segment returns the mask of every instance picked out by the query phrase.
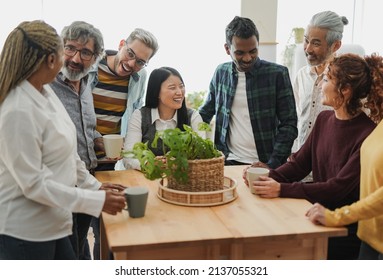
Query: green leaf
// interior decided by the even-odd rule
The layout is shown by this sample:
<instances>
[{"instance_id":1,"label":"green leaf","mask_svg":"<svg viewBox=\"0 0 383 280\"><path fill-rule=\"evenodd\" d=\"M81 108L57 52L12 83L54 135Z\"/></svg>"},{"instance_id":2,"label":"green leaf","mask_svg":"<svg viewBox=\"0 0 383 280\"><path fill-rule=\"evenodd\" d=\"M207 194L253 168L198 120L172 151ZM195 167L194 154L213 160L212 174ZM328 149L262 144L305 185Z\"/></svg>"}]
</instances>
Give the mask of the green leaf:
<instances>
[{"instance_id":1,"label":"green leaf","mask_svg":"<svg viewBox=\"0 0 383 280\"><path fill-rule=\"evenodd\" d=\"M171 176L179 183L187 183L188 179L188 160L203 159L208 159L222 156L221 152L216 149L214 143L209 139L204 139L197 134L190 126L184 125L184 131L182 131L178 128L165 130L160 132L156 132L155 138L151 144L151 147L156 148L158 147L158 140L162 138L164 155L166 162L164 163L162 158L156 157L152 151L148 147L148 143L136 143L134 146L132 151L123 151L122 155L126 157L133 157L138 159L140 163L141 169L147 179L153 180L167 176ZM200 123L198 127L202 131L210 131L211 129L209 124L205 123Z\"/></svg>"}]
</instances>

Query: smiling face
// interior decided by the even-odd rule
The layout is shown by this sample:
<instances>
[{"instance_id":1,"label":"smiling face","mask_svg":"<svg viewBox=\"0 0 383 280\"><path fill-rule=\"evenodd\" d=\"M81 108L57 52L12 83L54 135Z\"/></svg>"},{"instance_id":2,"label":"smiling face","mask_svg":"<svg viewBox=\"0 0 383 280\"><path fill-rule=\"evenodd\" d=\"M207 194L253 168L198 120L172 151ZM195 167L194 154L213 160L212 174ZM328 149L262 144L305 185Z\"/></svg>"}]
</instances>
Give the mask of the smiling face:
<instances>
[{"instance_id":1,"label":"smiling face","mask_svg":"<svg viewBox=\"0 0 383 280\"><path fill-rule=\"evenodd\" d=\"M230 55L237 68L238 71L243 72L249 72L255 63L258 56L258 48L259 44L255 35L249 38L245 39L235 36L233 36L231 45L225 44L225 49L227 54Z\"/></svg>"},{"instance_id":2,"label":"smiling face","mask_svg":"<svg viewBox=\"0 0 383 280\"><path fill-rule=\"evenodd\" d=\"M141 70L145 66L139 65L141 64L136 62L139 61L142 63L148 63L153 53L153 50L147 46L141 41L137 39L128 44L123 40L120 41L119 50L115 57L114 64L114 73L120 77L126 77ZM133 55L136 58L132 58Z\"/></svg>"},{"instance_id":3,"label":"smiling face","mask_svg":"<svg viewBox=\"0 0 383 280\"><path fill-rule=\"evenodd\" d=\"M309 27L306 32L303 46L308 63L312 66L317 66L326 62L330 57L333 54L334 50L331 45L330 47L326 40L327 30L315 27Z\"/></svg>"},{"instance_id":4,"label":"smiling face","mask_svg":"<svg viewBox=\"0 0 383 280\"><path fill-rule=\"evenodd\" d=\"M64 53L64 64L62 69L63 75L71 81L78 81L87 75L91 67L95 61L95 56L93 55L90 60L83 60L80 53L82 49L91 52L89 53L94 53L94 41L91 37L85 44L80 42L79 40L69 40L65 42L65 46L73 49L78 50L73 57Z\"/></svg>"},{"instance_id":5,"label":"smiling face","mask_svg":"<svg viewBox=\"0 0 383 280\"><path fill-rule=\"evenodd\" d=\"M174 75L170 75L161 85L161 88L159 96L159 102L158 106L160 111L164 109L171 110L176 110L180 109L184 100L185 96L185 87L183 81L179 77Z\"/></svg>"}]
</instances>

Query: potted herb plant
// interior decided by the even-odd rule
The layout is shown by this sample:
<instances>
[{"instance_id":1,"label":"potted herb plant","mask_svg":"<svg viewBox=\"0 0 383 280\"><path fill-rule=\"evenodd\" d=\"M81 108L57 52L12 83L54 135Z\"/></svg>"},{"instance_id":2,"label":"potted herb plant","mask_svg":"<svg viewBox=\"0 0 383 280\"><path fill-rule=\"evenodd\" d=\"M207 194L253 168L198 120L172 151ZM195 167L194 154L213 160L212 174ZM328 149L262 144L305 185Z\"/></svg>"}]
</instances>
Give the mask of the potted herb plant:
<instances>
[{"instance_id":1,"label":"potted herb plant","mask_svg":"<svg viewBox=\"0 0 383 280\"><path fill-rule=\"evenodd\" d=\"M294 61L294 57L297 45L302 43L304 39L304 28L300 27L296 27L291 30L291 32L288 41L283 52L282 63L287 67L291 73L292 71ZM295 40L292 42L293 38Z\"/></svg>"},{"instance_id":2,"label":"potted herb plant","mask_svg":"<svg viewBox=\"0 0 383 280\"><path fill-rule=\"evenodd\" d=\"M223 173L224 163L224 157L222 153L216 149L213 142L209 139L205 139L199 136L190 126L184 125L184 132L178 128L163 130L165 131L157 132L153 141L150 145L154 148L158 147L159 142L162 142L163 157L158 157L149 149L149 143L136 143L131 151L123 151L123 156L128 157L133 157L139 160L142 171L147 179L153 180L166 177L168 180L168 187L175 189L187 191L205 191L222 189L224 177ZM212 128L206 123L199 124L199 130L208 131Z\"/></svg>"}]
</instances>

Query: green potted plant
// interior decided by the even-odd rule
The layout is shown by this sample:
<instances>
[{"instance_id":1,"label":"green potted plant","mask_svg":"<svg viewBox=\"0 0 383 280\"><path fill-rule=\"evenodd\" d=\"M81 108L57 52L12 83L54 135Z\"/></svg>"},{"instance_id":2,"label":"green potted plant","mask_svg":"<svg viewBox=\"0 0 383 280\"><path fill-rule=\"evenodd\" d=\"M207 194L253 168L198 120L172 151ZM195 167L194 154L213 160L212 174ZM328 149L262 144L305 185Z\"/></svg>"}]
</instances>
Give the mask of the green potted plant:
<instances>
[{"instance_id":1,"label":"green potted plant","mask_svg":"<svg viewBox=\"0 0 383 280\"><path fill-rule=\"evenodd\" d=\"M198 110L198 108L202 105L206 95L206 91L195 91L193 92L189 92L186 96L186 104L188 108L192 108Z\"/></svg>"},{"instance_id":2,"label":"green potted plant","mask_svg":"<svg viewBox=\"0 0 383 280\"><path fill-rule=\"evenodd\" d=\"M282 61L283 65L285 65L291 72L293 65L295 52L297 45L302 43L304 39L304 28L300 27L296 27L292 29L288 40L287 43L283 52ZM290 42L293 40L294 38L294 42Z\"/></svg>"},{"instance_id":3,"label":"green potted plant","mask_svg":"<svg viewBox=\"0 0 383 280\"><path fill-rule=\"evenodd\" d=\"M209 139L205 139L199 136L190 126L184 125L184 132L178 128L165 130L161 132L157 132L153 141L150 145L156 149L160 138L162 141L163 157L156 157L149 147L149 143L136 143L131 151L123 151L123 156L128 157L133 157L139 160L142 172L144 173L145 177L151 180L160 179L166 177L168 180L168 187L174 189L192 191L203 191L214 190L223 188L223 182L224 178L223 174L224 160L224 156L220 151L216 149L214 143ZM198 130L207 131L211 129L209 124L201 123Z\"/></svg>"}]
</instances>

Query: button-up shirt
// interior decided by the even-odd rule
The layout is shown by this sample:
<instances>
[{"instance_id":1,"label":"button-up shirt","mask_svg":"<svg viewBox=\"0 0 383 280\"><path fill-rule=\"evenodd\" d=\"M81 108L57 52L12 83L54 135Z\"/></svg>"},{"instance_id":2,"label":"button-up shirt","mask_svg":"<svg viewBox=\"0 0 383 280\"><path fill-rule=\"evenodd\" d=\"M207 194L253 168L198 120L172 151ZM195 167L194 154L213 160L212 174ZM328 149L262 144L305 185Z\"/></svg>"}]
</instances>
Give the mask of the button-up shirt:
<instances>
[{"instance_id":1,"label":"button-up shirt","mask_svg":"<svg viewBox=\"0 0 383 280\"><path fill-rule=\"evenodd\" d=\"M259 160L265 163L273 169L284 163L291 152L293 142L297 135L297 118L293 93L290 79L287 68L283 66L265 61L258 58L252 70L246 73L246 89L248 108L242 108L249 110L249 114L253 133ZM230 126L230 118L233 101L238 81L238 74L235 65L231 61L218 66L211 81L207 98L199 111L204 121L209 123L212 117L216 114L215 142L216 146L220 150L227 156L230 151L227 145Z\"/></svg>"},{"instance_id":2,"label":"button-up shirt","mask_svg":"<svg viewBox=\"0 0 383 280\"><path fill-rule=\"evenodd\" d=\"M332 110L332 107L327 106L323 105L321 101L322 97L321 92L320 82L322 78L322 74L318 76L316 72L313 67L307 65L299 70L296 77L294 84L294 95L296 103L298 119L298 136L296 145L294 148L294 152L302 147L311 132L314 125L317 117L321 111L328 110Z\"/></svg>"},{"instance_id":3,"label":"button-up shirt","mask_svg":"<svg viewBox=\"0 0 383 280\"><path fill-rule=\"evenodd\" d=\"M102 137L100 133L96 131L96 117L93 104L93 99L90 86L88 86L86 77L81 80L81 84L80 93L77 93L70 84L66 81L65 76L61 73L59 73L53 82L50 84L52 88L65 107L76 128L77 134L77 139L78 153L81 159L85 162L87 169L91 169L97 167L97 159L94 147L94 140L97 138Z\"/></svg>"},{"instance_id":4,"label":"button-up shirt","mask_svg":"<svg viewBox=\"0 0 383 280\"><path fill-rule=\"evenodd\" d=\"M140 108L143 106L146 87L147 76L147 72L145 67L138 72L133 74L128 77L129 81L127 91L128 96L127 99L126 110L121 119L121 135L125 136L127 132L128 126L128 122L131 116L135 110ZM93 65L88 75L89 77L89 84L91 84L91 87L94 88L98 82L98 65ZM107 50L106 53L108 56L117 54L117 51Z\"/></svg>"},{"instance_id":5,"label":"button-up shirt","mask_svg":"<svg viewBox=\"0 0 383 280\"><path fill-rule=\"evenodd\" d=\"M87 170L77 154L76 135L76 130L63 105L49 86L45 85L42 93L36 90L27 80L11 91L0 107L0 233L25 240L32 241L46 241L62 238L72 233L72 212L81 212L96 216L100 214L105 198L105 191L95 191L102 185Z\"/></svg>"}]
</instances>

